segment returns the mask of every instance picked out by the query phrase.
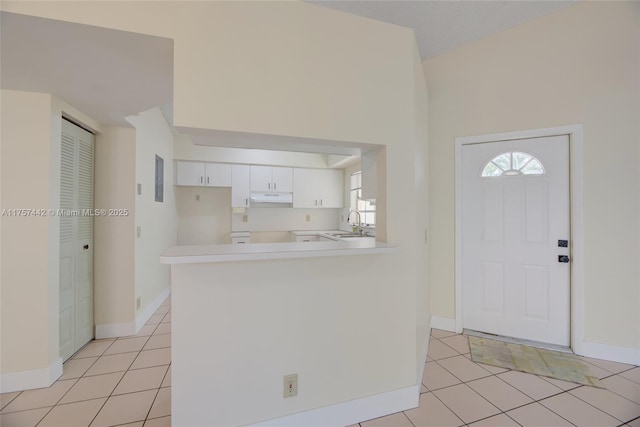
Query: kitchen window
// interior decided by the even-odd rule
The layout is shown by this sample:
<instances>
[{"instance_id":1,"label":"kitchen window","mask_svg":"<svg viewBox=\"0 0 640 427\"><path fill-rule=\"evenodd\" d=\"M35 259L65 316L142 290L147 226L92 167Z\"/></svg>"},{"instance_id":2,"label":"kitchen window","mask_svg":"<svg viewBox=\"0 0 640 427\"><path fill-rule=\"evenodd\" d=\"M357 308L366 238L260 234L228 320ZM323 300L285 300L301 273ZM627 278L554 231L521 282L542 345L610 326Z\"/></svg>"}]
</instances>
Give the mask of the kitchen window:
<instances>
[{"instance_id":1,"label":"kitchen window","mask_svg":"<svg viewBox=\"0 0 640 427\"><path fill-rule=\"evenodd\" d=\"M352 174L350 178L350 210L356 210L360 213L362 226L373 227L375 226L375 219L376 215L375 208L375 201L363 200L362 197L362 177L361 170Z\"/></svg>"}]
</instances>

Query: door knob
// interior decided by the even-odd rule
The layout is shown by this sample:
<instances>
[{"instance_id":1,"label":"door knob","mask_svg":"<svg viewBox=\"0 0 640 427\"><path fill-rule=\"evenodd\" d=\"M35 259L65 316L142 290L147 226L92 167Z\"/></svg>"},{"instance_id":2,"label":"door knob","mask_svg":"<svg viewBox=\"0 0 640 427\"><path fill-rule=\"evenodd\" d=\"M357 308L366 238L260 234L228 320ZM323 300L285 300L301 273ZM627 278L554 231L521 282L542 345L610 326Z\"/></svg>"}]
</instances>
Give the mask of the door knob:
<instances>
[{"instance_id":1,"label":"door knob","mask_svg":"<svg viewBox=\"0 0 640 427\"><path fill-rule=\"evenodd\" d=\"M565 255L559 255L558 258L558 262L563 263L568 263L570 260L569 256Z\"/></svg>"},{"instance_id":2,"label":"door knob","mask_svg":"<svg viewBox=\"0 0 640 427\"><path fill-rule=\"evenodd\" d=\"M87 244L86 243L83 247L84 250L88 250L89 249L89 245Z\"/></svg>"}]
</instances>

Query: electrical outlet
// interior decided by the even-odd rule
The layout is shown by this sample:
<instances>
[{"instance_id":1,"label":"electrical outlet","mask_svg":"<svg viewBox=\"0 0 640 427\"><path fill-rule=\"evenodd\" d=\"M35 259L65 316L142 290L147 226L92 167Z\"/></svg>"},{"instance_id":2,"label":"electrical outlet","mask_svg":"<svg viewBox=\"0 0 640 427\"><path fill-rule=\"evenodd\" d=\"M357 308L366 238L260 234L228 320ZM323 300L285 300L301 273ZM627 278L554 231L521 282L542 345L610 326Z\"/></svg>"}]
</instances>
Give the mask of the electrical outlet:
<instances>
[{"instance_id":1,"label":"electrical outlet","mask_svg":"<svg viewBox=\"0 0 640 427\"><path fill-rule=\"evenodd\" d=\"M141 297L137 297L136 302L136 309L139 310L141 306Z\"/></svg>"},{"instance_id":2,"label":"electrical outlet","mask_svg":"<svg viewBox=\"0 0 640 427\"><path fill-rule=\"evenodd\" d=\"M200 201L200 195L198 194L195 195L195 200L198 201Z\"/></svg>"},{"instance_id":3,"label":"electrical outlet","mask_svg":"<svg viewBox=\"0 0 640 427\"><path fill-rule=\"evenodd\" d=\"M306 222L310 222L311 218L311 217L308 213L305 218L306 220Z\"/></svg>"},{"instance_id":4,"label":"electrical outlet","mask_svg":"<svg viewBox=\"0 0 640 427\"><path fill-rule=\"evenodd\" d=\"M298 374L290 374L284 376L284 387L283 392L284 398L292 397L297 396L298 392Z\"/></svg>"},{"instance_id":5,"label":"electrical outlet","mask_svg":"<svg viewBox=\"0 0 640 427\"><path fill-rule=\"evenodd\" d=\"M141 236L141 226L137 226L136 230L137 238L140 238Z\"/></svg>"},{"instance_id":6,"label":"electrical outlet","mask_svg":"<svg viewBox=\"0 0 640 427\"><path fill-rule=\"evenodd\" d=\"M246 214L242 216L242 222L248 222L248 214L247 216Z\"/></svg>"}]
</instances>

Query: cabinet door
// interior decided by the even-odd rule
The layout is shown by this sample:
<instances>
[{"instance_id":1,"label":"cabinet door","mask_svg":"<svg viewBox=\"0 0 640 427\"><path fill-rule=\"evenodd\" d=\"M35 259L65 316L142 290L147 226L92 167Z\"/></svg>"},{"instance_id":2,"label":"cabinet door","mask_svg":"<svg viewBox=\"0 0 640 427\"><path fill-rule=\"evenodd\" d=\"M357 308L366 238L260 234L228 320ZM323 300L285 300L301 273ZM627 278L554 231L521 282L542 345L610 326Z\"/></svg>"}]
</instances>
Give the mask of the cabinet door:
<instances>
[{"instance_id":1,"label":"cabinet door","mask_svg":"<svg viewBox=\"0 0 640 427\"><path fill-rule=\"evenodd\" d=\"M232 197L232 207L249 207L251 187L250 175L251 167L246 165L232 165L232 178L231 182L232 190L231 189Z\"/></svg>"},{"instance_id":2,"label":"cabinet door","mask_svg":"<svg viewBox=\"0 0 640 427\"><path fill-rule=\"evenodd\" d=\"M205 168L204 163L200 162L176 161L176 185L183 186L204 186Z\"/></svg>"},{"instance_id":3,"label":"cabinet door","mask_svg":"<svg viewBox=\"0 0 640 427\"><path fill-rule=\"evenodd\" d=\"M250 178L251 186L250 184L251 191L258 192L266 192L273 191L271 187L272 185L271 173L272 169L271 167L259 166L251 166Z\"/></svg>"},{"instance_id":4,"label":"cabinet door","mask_svg":"<svg viewBox=\"0 0 640 427\"><path fill-rule=\"evenodd\" d=\"M284 167L272 167L272 180L271 191L282 192L293 192L293 172L292 168Z\"/></svg>"},{"instance_id":5,"label":"cabinet door","mask_svg":"<svg viewBox=\"0 0 640 427\"><path fill-rule=\"evenodd\" d=\"M302 169L296 168L293 172L293 208L313 208L317 207L317 202L318 198L316 198L314 185L318 177L316 169Z\"/></svg>"},{"instance_id":6,"label":"cabinet door","mask_svg":"<svg viewBox=\"0 0 640 427\"><path fill-rule=\"evenodd\" d=\"M341 170L330 170L317 170L319 176L316 187L316 193L319 200L319 207L326 208L342 208L344 205L344 172Z\"/></svg>"},{"instance_id":7,"label":"cabinet door","mask_svg":"<svg viewBox=\"0 0 640 427\"><path fill-rule=\"evenodd\" d=\"M221 187L230 187L232 178L231 175L231 165L227 164L211 163L205 163L205 174L206 178L205 183L206 186Z\"/></svg>"}]
</instances>

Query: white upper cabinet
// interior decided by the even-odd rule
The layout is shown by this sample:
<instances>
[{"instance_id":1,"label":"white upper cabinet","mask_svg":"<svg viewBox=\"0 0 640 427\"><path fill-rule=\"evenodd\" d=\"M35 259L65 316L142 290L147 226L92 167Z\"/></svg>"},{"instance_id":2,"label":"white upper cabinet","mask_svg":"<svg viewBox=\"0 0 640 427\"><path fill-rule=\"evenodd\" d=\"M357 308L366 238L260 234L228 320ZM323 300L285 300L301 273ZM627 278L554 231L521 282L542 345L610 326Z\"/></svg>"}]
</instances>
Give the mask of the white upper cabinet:
<instances>
[{"instance_id":1,"label":"white upper cabinet","mask_svg":"<svg viewBox=\"0 0 640 427\"><path fill-rule=\"evenodd\" d=\"M210 163L205 163L205 186L226 187L231 187L232 183L232 168L230 164Z\"/></svg>"},{"instance_id":2,"label":"white upper cabinet","mask_svg":"<svg viewBox=\"0 0 640 427\"><path fill-rule=\"evenodd\" d=\"M251 166L251 191L256 192L293 192L293 172L292 168L285 167Z\"/></svg>"},{"instance_id":3,"label":"white upper cabinet","mask_svg":"<svg viewBox=\"0 0 640 427\"><path fill-rule=\"evenodd\" d=\"M176 161L176 185L183 186L200 186L227 187L231 187L231 165L227 164L181 161Z\"/></svg>"},{"instance_id":4,"label":"white upper cabinet","mask_svg":"<svg viewBox=\"0 0 640 427\"><path fill-rule=\"evenodd\" d=\"M176 161L176 185L183 186L203 186L204 184L205 170L204 163L200 162L196 162Z\"/></svg>"},{"instance_id":5,"label":"white upper cabinet","mask_svg":"<svg viewBox=\"0 0 640 427\"><path fill-rule=\"evenodd\" d=\"M293 208L342 208L344 204L344 175L342 170L322 169L301 169L295 168L294 174Z\"/></svg>"},{"instance_id":6,"label":"white upper cabinet","mask_svg":"<svg viewBox=\"0 0 640 427\"><path fill-rule=\"evenodd\" d=\"M251 167L247 165L239 165L233 164L232 168L231 187L232 207L249 207L250 203L251 182L250 175Z\"/></svg>"}]
</instances>

